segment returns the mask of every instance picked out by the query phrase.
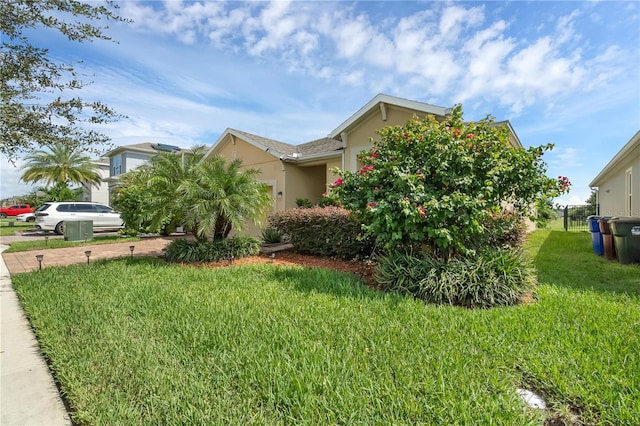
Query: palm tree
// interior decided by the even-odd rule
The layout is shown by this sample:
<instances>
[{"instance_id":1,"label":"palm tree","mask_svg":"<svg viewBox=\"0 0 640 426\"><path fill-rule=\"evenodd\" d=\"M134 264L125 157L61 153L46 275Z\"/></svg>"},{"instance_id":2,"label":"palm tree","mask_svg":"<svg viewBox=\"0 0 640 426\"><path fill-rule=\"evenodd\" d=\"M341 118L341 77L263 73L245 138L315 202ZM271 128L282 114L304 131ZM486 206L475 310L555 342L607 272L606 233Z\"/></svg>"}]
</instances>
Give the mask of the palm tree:
<instances>
[{"instance_id":1,"label":"palm tree","mask_svg":"<svg viewBox=\"0 0 640 426\"><path fill-rule=\"evenodd\" d=\"M188 151L182 151L178 153L164 152L159 154L151 159L151 163L141 168L146 177L146 185L149 197L148 216L150 220L151 228L159 231L168 232L183 222L183 214L182 201L178 192L178 187L186 181L193 179L197 165L203 160L205 153L205 146L197 146Z\"/></svg>"},{"instance_id":2,"label":"palm tree","mask_svg":"<svg viewBox=\"0 0 640 426\"><path fill-rule=\"evenodd\" d=\"M26 157L26 164L22 167L26 169L21 178L25 182L29 183L36 182L44 182L47 186L51 184L57 185L61 184L68 185L73 183L78 184L96 184L100 183L101 179L100 175L96 172L97 166L89 157L80 152L77 147L61 143L57 143L50 146L48 150L41 150L35 151Z\"/></svg>"},{"instance_id":3,"label":"palm tree","mask_svg":"<svg viewBox=\"0 0 640 426\"><path fill-rule=\"evenodd\" d=\"M257 224L263 219L271 206L272 199L265 186L255 178L261 172L255 169L242 169L242 164L240 160L236 160L226 165L224 157L219 156L212 156L197 164L192 179L184 180L177 190L179 203L182 211L184 224L192 230L198 239L206 240L209 235L213 235L214 240L226 238L232 229L242 230L247 221L252 221Z\"/></svg>"}]
</instances>

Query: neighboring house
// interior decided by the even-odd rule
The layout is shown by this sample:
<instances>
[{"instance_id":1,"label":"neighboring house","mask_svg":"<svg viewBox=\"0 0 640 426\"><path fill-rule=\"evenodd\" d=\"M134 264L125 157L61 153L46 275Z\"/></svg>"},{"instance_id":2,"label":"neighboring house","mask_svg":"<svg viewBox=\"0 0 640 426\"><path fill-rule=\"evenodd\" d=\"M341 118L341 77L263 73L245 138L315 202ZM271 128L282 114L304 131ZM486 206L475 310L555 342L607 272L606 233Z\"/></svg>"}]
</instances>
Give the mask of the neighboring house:
<instances>
[{"instance_id":1,"label":"neighboring house","mask_svg":"<svg viewBox=\"0 0 640 426\"><path fill-rule=\"evenodd\" d=\"M108 162L108 175L104 180L107 185L108 201L111 202L113 189L120 183L120 175L135 169L148 162L154 156L161 152L177 152L181 150L179 147L169 145L146 142L146 143L120 146L106 153L104 157Z\"/></svg>"},{"instance_id":2,"label":"neighboring house","mask_svg":"<svg viewBox=\"0 0 640 426\"><path fill-rule=\"evenodd\" d=\"M599 215L604 216L640 216L640 131L638 131L622 148L593 180L589 186L597 190L597 202L600 206Z\"/></svg>"},{"instance_id":3,"label":"neighboring house","mask_svg":"<svg viewBox=\"0 0 640 426\"><path fill-rule=\"evenodd\" d=\"M244 166L261 170L260 180L269 187L274 199L274 210L278 211L296 207L296 199L307 199L312 203L317 203L328 187L337 177L331 170L336 167L342 170L357 171L360 166L356 157L359 152L372 148L371 138L377 139L376 131L386 126L403 125L414 116L421 118L429 114L442 119L451 113L450 109L410 100L379 94L336 128L326 137L298 145L293 145L234 129L226 129L205 156L219 154L228 160L241 159ZM495 124L506 126L511 133L511 143L517 147L523 147L508 121Z\"/></svg>"},{"instance_id":4,"label":"neighboring house","mask_svg":"<svg viewBox=\"0 0 640 426\"><path fill-rule=\"evenodd\" d=\"M96 171L100 176L102 180L98 185L91 185L85 184L82 188L82 194L80 198L81 201L91 201L105 204L109 204L109 188L105 179L109 177L109 159L104 157L94 161L97 166Z\"/></svg>"}]
</instances>

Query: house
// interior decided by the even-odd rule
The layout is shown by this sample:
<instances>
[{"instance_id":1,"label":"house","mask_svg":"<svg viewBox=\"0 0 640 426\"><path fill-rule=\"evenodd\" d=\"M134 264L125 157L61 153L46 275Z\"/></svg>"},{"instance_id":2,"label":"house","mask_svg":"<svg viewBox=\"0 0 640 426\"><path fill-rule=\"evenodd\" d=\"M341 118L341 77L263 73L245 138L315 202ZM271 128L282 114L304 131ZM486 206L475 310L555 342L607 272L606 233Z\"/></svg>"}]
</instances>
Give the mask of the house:
<instances>
[{"instance_id":1,"label":"house","mask_svg":"<svg viewBox=\"0 0 640 426\"><path fill-rule=\"evenodd\" d=\"M377 138L376 131L386 126L403 125L414 116L423 117L429 114L441 119L451 113L450 109L421 102L379 94L348 118L325 137L298 145L294 145L234 129L227 128L205 155L219 154L227 160L241 159L243 166L261 170L260 178L268 187L274 199L273 211L278 211L296 207L296 199L307 199L312 203L317 203L330 184L338 177L331 170L335 168L356 172L361 166L357 158L358 153L372 148L371 138ZM523 147L508 121L495 124L506 126L510 131L512 144L516 147Z\"/></svg>"},{"instance_id":2,"label":"house","mask_svg":"<svg viewBox=\"0 0 640 426\"><path fill-rule=\"evenodd\" d=\"M113 189L120 184L120 175L137 168L144 164L148 163L150 159L160 152L178 152L182 150L176 146L147 142L138 144L120 146L106 153L103 158L108 162L108 174L103 180L107 186L107 202L112 199ZM91 201L97 201L92 199Z\"/></svg>"},{"instance_id":3,"label":"house","mask_svg":"<svg viewBox=\"0 0 640 426\"><path fill-rule=\"evenodd\" d=\"M104 157L93 161L96 166L96 171L102 180L99 184L84 184L82 187L82 193L80 197L80 201L91 201L105 204L109 204L109 188L105 179L109 177L109 159Z\"/></svg>"},{"instance_id":4,"label":"house","mask_svg":"<svg viewBox=\"0 0 640 426\"><path fill-rule=\"evenodd\" d=\"M640 131L638 131L609 162L588 186L597 190L597 202L600 207L599 214L603 216L640 216Z\"/></svg>"}]
</instances>

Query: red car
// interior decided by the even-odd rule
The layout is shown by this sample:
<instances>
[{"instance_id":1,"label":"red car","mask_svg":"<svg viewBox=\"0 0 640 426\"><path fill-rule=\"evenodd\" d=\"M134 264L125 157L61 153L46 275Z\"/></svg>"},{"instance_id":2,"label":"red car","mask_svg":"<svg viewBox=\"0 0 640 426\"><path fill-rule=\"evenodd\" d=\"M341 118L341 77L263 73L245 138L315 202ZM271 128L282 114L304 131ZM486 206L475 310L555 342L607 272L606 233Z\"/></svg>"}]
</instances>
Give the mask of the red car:
<instances>
[{"instance_id":1,"label":"red car","mask_svg":"<svg viewBox=\"0 0 640 426\"><path fill-rule=\"evenodd\" d=\"M13 205L8 207L4 207L0 208L0 218L13 217L25 213L30 213L34 211L29 204L20 204L18 205Z\"/></svg>"}]
</instances>

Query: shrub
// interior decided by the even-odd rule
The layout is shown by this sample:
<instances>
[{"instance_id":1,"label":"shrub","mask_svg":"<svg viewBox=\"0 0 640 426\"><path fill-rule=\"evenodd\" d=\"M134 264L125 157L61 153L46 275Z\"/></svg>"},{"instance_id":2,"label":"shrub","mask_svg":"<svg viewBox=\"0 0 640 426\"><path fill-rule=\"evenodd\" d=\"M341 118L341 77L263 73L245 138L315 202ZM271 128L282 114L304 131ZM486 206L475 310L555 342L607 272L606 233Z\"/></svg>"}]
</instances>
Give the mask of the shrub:
<instances>
[{"instance_id":1,"label":"shrub","mask_svg":"<svg viewBox=\"0 0 640 426\"><path fill-rule=\"evenodd\" d=\"M269 227L261 231L261 236L264 243L279 243L283 241L282 234L278 230L272 227Z\"/></svg>"},{"instance_id":2,"label":"shrub","mask_svg":"<svg viewBox=\"0 0 640 426\"><path fill-rule=\"evenodd\" d=\"M298 198L297 197L296 202L297 207L302 208L310 208L313 206L311 202L306 198Z\"/></svg>"},{"instance_id":3,"label":"shrub","mask_svg":"<svg viewBox=\"0 0 640 426\"><path fill-rule=\"evenodd\" d=\"M268 218L270 226L277 229L283 234L288 235L290 242L294 245L294 249L299 252L325 256L333 256L345 259L350 258L365 257L371 255L374 247L372 238L360 238L361 223L346 210L338 207L314 207L302 209L292 209L278 212Z\"/></svg>"},{"instance_id":4,"label":"shrub","mask_svg":"<svg viewBox=\"0 0 640 426\"><path fill-rule=\"evenodd\" d=\"M525 222L525 218L517 212L504 210L499 212L491 214L486 220L484 224L486 232L488 236L488 242L491 246L498 247L510 247L514 248L519 247L524 243L527 231L527 226Z\"/></svg>"},{"instance_id":5,"label":"shrub","mask_svg":"<svg viewBox=\"0 0 640 426\"><path fill-rule=\"evenodd\" d=\"M481 251L477 255L445 262L437 258L409 253L393 253L383 256L378 262L375 278L378 284L386 290L414 296L431 303L463 306L473 308L483 308L517 304L524 295L533 290L536 283L535 273L532 266L521 252L510 249L492 248Z\"/></svg>"},{"instance_id":6,"label":"shrub","mask_svg":"<svg viewBox=\"0 0 640 426\"><path fill-rule=\"evenodd\" d=\"M546 165L542 158L544 152L552 148L551 144L523 149L512 146L507 127L496 124L490 116L477 122L464 122L461 107L457 105L445 120L439 121L433 116L408 121L404 126L388 126L378 132L379 140L374 141L372 150L361 152L358 158L363 166L357 171L334 171L340 176L330 187L332 196L350 210L361 215L366 233L371 234L387 249L392 249L399 244L421 244L430 246L430 252L447 261L449 257L472 255L476 246L487 244L488 236L482 224L490 212L500 211L506 201L521 211L529 211L535 201L540 198L554 198L568 191L570 183L566 177L550 178L546 176Z\"/></svg>"},{"instance_id":7,"label":"shrub","mask_svg":"<svg viewBox=\"0 0 640 426\"><path fill-rule=\"evenodd\" d=\"M261 244L257 239L250 237L238 237L229 239L211 241L196 241L181 239L172 241L166 248L165 256L167 261L174 262L215 262L234 258L236 259L259 254Z\"/></svg>"},{"instance_id":8,"label":"shrub","mask_svg":"<svg viewBox=\"0 0 640 426\"><path fill-rule=\"evenodd\" d=\"M340 205L337 200L324 194L318 202L318 206L321 207L336 206L340 206Z\"/></svg>"}]
</instances>

